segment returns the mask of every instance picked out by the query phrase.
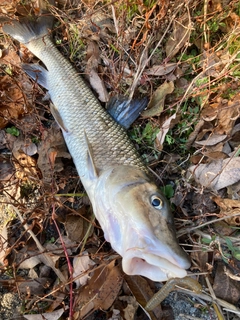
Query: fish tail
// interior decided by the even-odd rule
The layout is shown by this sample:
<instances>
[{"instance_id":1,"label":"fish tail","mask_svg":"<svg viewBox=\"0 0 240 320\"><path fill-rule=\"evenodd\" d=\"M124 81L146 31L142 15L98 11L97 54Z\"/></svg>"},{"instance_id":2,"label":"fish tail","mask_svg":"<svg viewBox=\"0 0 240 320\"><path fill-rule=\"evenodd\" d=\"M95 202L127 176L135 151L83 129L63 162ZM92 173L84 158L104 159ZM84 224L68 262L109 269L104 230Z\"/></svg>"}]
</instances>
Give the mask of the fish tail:
<instances>
[{"instance_id":1,"label":"fish tail","mask_svg":"<svg viewBox=\"0 0 240 320\"><path fill-rule=\"evenodd\" d=\"M4 32L8 34L21 43L26 45L32 41L42 37L48 35L48 30L51 29L53 21L53 17L49 15L42 15L36 19L30 18L24 18L18 21L19 20L13 20L6 24L2 27Z\"/></svg>"}]
</instances>

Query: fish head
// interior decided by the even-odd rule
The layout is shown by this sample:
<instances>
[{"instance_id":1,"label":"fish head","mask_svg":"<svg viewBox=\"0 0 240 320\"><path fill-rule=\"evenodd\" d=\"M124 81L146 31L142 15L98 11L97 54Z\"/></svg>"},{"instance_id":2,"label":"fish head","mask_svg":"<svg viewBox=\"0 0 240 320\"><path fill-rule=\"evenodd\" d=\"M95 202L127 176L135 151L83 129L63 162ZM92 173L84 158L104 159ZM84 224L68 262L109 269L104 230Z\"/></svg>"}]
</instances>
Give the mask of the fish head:
<instances>
[{"instance_id":1,"label":"fish head","mask_svg":"<svg viewBox=\"0 0 240 320\"><path fill-rule=\"evenodd\" d=\"M95 194L96 201L92 201L95 205L94 211L104 232L105 239L110 242L114 250L118 252L122 257L123 270L126 274L133 275L141 275L149 278L155 281L165 281L173 277L186 277L186 271L190 266L190 261L188 256L179 245L176 236L173 218L168 202L156 185L148 176L146 173L135 167L126 165L111 168L100 175Z\"/></svg>"}]
</instances>

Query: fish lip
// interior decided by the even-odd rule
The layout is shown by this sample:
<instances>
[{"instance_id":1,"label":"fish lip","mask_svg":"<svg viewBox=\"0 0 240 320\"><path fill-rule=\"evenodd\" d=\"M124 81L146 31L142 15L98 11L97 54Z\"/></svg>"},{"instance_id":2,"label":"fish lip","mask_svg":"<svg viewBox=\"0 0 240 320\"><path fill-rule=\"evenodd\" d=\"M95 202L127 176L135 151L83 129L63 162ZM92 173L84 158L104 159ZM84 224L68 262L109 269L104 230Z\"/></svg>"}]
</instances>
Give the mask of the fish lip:
<instances>
[{"instance_id":1,"label":"fish lip","mask_svg":"<svg viewBox=\"0 0 240 320\"><path fill-rule=\"evenodd\" d=\"M178 265L161 256L151 253L147 252L140 248L130 248L124 253L122 264L124 272L129 275L139 275L144 276L154 281L166 281L171 278L175 277L182 278L186 276L187 272L184 267Z\"/></svg>"}]
</instances>

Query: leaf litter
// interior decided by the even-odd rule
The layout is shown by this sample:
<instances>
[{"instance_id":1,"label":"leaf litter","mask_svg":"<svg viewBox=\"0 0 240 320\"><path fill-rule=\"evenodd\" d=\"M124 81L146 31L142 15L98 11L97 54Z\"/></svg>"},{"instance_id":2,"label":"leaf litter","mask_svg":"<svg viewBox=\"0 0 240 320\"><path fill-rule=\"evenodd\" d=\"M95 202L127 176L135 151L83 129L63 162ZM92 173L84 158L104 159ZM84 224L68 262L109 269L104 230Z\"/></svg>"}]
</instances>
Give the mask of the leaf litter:
<instances>
[{"instance_id":1,"label":"leaf litter","mask_svg":"<svg viewBox=\"0 0 240 320\"><path fill-rule=\"evenodd\" d=\"M144 141L140 136L133 137L134 143L139 145L161 185L171 185L175 192L170 200L175 206L176 225L180 242L191 256L193 263L191 271L205 273L198 278L204 286L204 292L196 297L198 305L194 310L194 316L204 319L226 317L238 312L239 237L236 229L239 225L239 130L239 28L240 24L239 9L236 1L224 2L219 0L208 2L186 2L184 7L180 0L172 4L168 1L154 2L150 5L143 1L133 2L129 5L122 1L101 6L95 2L82 3L59 1L60 8L50 8L59 21L53 37L60 50L88 80L102 102L108 101L109 96L120 95L141 97L148 96L150 101L149 106L133 126L141 133L141 128L146 128ZM156 285L143 278L127 277L121 273L119 261L104 240L102 232L97 223L93 221L89 204L61 135L49 112L49 104L42 89L21 71L21 62L33 62L35 58L23 47L6 38L1 38L0 113L0 174L2 223L1 234L1 274L6 278L0 282L25 300L25 313L34 310L37 314L24 314L27 319L54 319L71 317L75 319L95 319L102 317L106 319L187 319L187 295L176 293L183 306L181 312L171 293L168 301L172 306L172 312L167 316L164 305L153 310L152 314L143 313L137 306L144 307L156 290ZM39 13L38 4L5 1L0 10L5 15ZM209 309L206 318L200 311L201 307ZM74 280L76 285L74 289L71 285ZM229 290L225 293L226 282ZM54 228L56 222L59 229Z\"/></svg>"}]
</instances>

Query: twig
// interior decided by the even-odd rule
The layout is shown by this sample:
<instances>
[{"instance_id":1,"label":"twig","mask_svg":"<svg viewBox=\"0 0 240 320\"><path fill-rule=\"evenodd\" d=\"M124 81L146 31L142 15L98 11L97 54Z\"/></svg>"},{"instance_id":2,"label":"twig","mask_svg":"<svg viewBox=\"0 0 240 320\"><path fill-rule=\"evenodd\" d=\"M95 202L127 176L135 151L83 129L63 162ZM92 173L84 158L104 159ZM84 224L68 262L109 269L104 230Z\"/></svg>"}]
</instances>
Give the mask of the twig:
<instances>
[{"instance_id":1,"label":"twig","mask_svg":"<svg viewBox=\"0 0 240 320\"><path fill-rule=\"evenodd\" d=\"M180 10L183 5L184 4L180 4L177 9L175 13L173 14L171 19L165 31L150 55L147 59L143 62L146 52L148 49L148 47L152 40L152 38L150 37L141 55L138 68L136 72L135 77L131 86L129 90L130 93L129 96L130 101L133 98L134 92L138 84L138 82L145 68L150 61L155 52L164 39L172 24L177 14Z\"/></svg>"},{"instance_id":2,"label":"twig","mask_svg":"<svg viewBox=\"0 0 240 320\"><path fill-rule=\"evenodd\" d=\"M217 302L216 304L214 301L213 305L213 307L216 313L219 320L223 320L225 319L222 313L222 311L220 307ZM213 289L211 284L208 278L208 276L206 276L205 279L210 293L212 298L214 299L212 300L216 301L216 296Z\"/></svg>"},{"instance_id":3,"label":"twig","mask_svg":"<svg viewBox=\"0 0 240 320\"><path fill-rule=\"evenodd\" d=\"M34 241L38 249L41 253L41 258L43 263L44 263L53 270L58 277L61 281L61 282L66 283L67 281L67 280L60 270L55 267L55 264L51 257L44 251L46 251L44 247L41 244L35 235L32 231L33 230L29 230L28 226L26 225L25 221L22 216L18 209L16 207L12 206L13 211L18 215L19 219L22 223L22 224L25 229L30 235Z\"/></svg>"}]
</instances>

